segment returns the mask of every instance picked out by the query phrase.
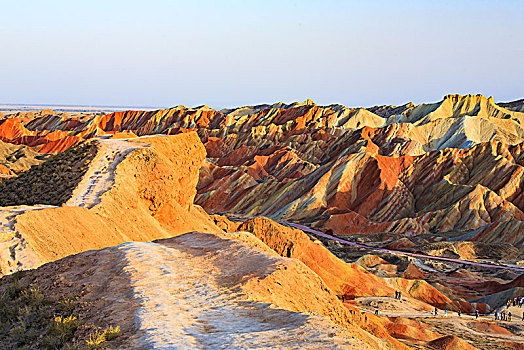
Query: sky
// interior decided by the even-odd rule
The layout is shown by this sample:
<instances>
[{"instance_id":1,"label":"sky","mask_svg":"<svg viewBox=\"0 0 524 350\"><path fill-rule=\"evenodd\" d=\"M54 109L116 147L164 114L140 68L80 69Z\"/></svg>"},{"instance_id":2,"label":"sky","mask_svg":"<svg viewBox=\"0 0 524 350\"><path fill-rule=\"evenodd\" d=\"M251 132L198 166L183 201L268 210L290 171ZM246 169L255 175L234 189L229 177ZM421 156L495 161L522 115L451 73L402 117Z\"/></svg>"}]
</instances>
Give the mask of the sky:
<instances>
[{"instance_id":1,"label":"sky","mask_svg":"<svg viewBox=\"0 0 524 350\"><path fill-rule=\"evenodd\" d=\"M524 98L524 1L460 1L377 1L337 1L333 0L313 1L249 1L77 0L0 0L0 103L167 107L179 105L194 106L205 104L217 109L263 103L304 101L309 98L322 105L339 103L347 106L398 105L411 101L417 103L438 101L447 93L480 94L494 97L497 102Z\"/></svg>"}]
</instances>

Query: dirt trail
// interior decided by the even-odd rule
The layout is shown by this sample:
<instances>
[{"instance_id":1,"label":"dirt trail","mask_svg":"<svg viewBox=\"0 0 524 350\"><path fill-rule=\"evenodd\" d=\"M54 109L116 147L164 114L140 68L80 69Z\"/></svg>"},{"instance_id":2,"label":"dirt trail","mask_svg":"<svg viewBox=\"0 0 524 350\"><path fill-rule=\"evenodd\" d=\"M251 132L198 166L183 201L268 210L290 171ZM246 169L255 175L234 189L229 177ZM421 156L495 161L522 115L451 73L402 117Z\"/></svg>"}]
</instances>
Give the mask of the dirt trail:
<instances>
[{"instance_id":1,"label":"dirt trail","mask_svg":"<svg viewBox=\"0 0 524 350\"><path fill-rule=\"evenodd\" d=\"M147 144L142 144L134 142L129 142L128 139L99 139L99 146L97 154L91 163L89 169L81 181L73 192L71 199L67 201L65 205L70 206L75 206L91 208L100 202L101 195L110 189L114 182L114 172L118 164L133 150L144 147Z\"/></svg>"},{"instance_id":2,"label":"dirt trail","mask_svg":"<svg viewBox=\"0 0 524 350\"><path fill-rule=\"evenodd\" d=\"M270 308L269 304L246 300L246 297L223 286L223 272L203 257L194 256L179 248L179 244L164 245L150 242L123 243L119 248L125 254L126 266L124 270L129 274L134 296L141 303L136 313L140 337L136 342L150 348L182 349L197 348L245 348L248 343L250 348L272 348L278 344L279 348L316 348L323 347L353 349L359 348L356 341L352 344L343 336L344 330L336 326L323 317ZM217 240L209 240L205 245L216 248ZM221 284L215 281L220 278Z\"/></svg>"},{"instance_id":3,"label":"dirt trail","mask_svg":"<svg viewBox=\"0 0 524 350\"><path fill-rule=\"evenodd\" d=\"M310 305L320 302L312 296L327 292L323 290L310 290L312 274L297 274L295 260L280 257L263 247L258 248L256 238L237 240L237 236L194 232L155 242L129 242L113 247L72 255L28 272L43 291L63 298L77 296L77 303L82 306L80 314L83 323L98 325L103 328L110 325L121 327L121 335L109 344L112 348L127 349L264 349L272 348L287 349L390 349L391 347L375 345L383 342L356 327L347 329L335 324L330 318L312 312L290 311L285 305L292 298L310 298ZM249 281L257 281L265 278L267 288L288 288L273 305L253 294ZM282 279L298 281L294 287L283 286ZM258 264L245 264L247 258ZM287 266L278 273L276 266ZM275 273L284 275L275 278Z\"/></svg>"},{"instance_id":4,"label":"dirt trail","mask_svg":"<svg viewBox=\"0 0 524 350\"><path fill-rule=\"evenodd\" d=\"M394 317L408 317L443 318L459 318L458 313L450 311L446 313L445 310L438 310L437 316L435 317L434 310L429 305L412 298L404 298L401 300L396 300L392 297L381 297L370 296L366 297L360 297L355 299L355 304L362 306L358 308L367 313L374 313L374 307L379 305L380 315ZM478 320L494 320L494 314L493 312L488 315L479 315ZM513 324L524 326L524 321L519 317L513 317ZM462 313L460 318L465 319L476 319L475 315L470 315ZM522 316L522 311L517 313L518 307L509 308L513 315L518 315ZM505 307L498 310L505 310Z\"/></svg>"},{"instance_id":5,"label":"dirt trail","mask_svg":"<svg viewBox=\"0 0 524 350\"><path fill-rule=\"evenodd\" d=\"M141 137L126 139L98 139L99 147L96 155L83 178L73 192L72 197L63 205L91 208L100 202L102 194L109 190L114 183L114 176L117 165L133 150L147 146L147 143L139 143L129 141L140 139ZM22 236L15 230L16 217L25 212L57 207L50 205L4 207L0 209L0 275L12 273L26 266L35 266L36 262L41 260L36 252L32 251ZM148 137L162 137L166 135L153 135Z\"/></svg>"}]
</instances>

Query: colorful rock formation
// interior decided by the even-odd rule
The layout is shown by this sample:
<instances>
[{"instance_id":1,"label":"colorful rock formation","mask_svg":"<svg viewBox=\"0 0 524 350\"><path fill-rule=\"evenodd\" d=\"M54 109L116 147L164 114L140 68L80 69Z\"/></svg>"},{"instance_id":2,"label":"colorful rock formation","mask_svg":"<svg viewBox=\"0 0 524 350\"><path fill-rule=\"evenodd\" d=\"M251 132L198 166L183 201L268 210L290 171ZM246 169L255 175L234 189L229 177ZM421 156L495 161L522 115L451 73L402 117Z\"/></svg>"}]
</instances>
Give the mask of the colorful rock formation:
<instances>
[{"instance_id":1,"label":"colorful rock formation","mask_svg":"<svg viewBox=\"0 0 524 350\"><path fill-rule=\"evenodd\" d=\"M351 108L338 105L319 106L309 100L303 103L263 105L217 111L205 106L190 109L184 106L156 111L126 111L94 116L41 111L0 115L0 174L13 177L44 159L47 154L61 152L92 138L101 147L96 157L114 161L111 171L90 168L67 202L59 207L2 208L0 270L2 274L30 268L80 252L112 246L129 241L144 241L179 236L159 243L134 243L110 249L137 261L129 272L138 290L147 272L145 266L163 271L154 261L175 275L181 271L178 262L188 263L195 274L200 262L208 262L214 277L230 295L233 291L292 312L314 312L347 329L372 348L406 348L406 343L442 349L471 348L466 342L453 336L442 338L440 320L419 321L407 315L380 316L361 307L390 307L429 313L433 308L484 314L499 306L502 299L518 296L524 287L522 278L513 271L488 272L483 268L386 253L373 255L373 249L349 248L316 241L301 231L285 227L259 215L283 221L298 222L329 233L374 246L452 258L492 260L505 264L521 259L524 246L524 113L521 101L499 104L481 95L447 95L442 101L432 104ZM491 342L516 345L515 334L510 332ZM459 321L454 333L480 327L476 321L469 325ZM93 193L102 171L108 184L103 191ZM240 224L209 212L250 219ZM125 144L125 148L102 151L103 145ZM173 288L164 278L154 278L158 283ZM391 298L396 291L402 292L404 299ZM171 135L164 137L147 137L153 134ZM336 299L343 296L345 305Z\"/></svg>"},{"instance_id":2,"label":"colorful rock formation","mask_svg":"<svg viewBox=\"0 0 524 350\"><path fill-rule=\"evenodd\" d=\"M19 239L21 243L11 249L12 253L0 256L0 274L15 270L33 268L47 262L55 260L90 249L99 249L129 241L150 241L154 239L171 237L183 233L194 231L217 232L221 231L201 208L193 204L198 178L198 171L205 157L205 150L196 133L187 133L179 135L158 138L140 139L135 141L136 147L118 165L114 171L109 189L101 195L99 202L88 208L84 206L65 205L58 207L29 209L16 216L16 221L5 225L2 229L5 233L0 236L0 246ZM105 156L102 143L99 151ZM92 169L100 173L104 169ZM2 212L12 210L5 207ZM30 254L31 259L26 258Z\"/></svg>"},{"instance_id":3,"label":"colorful rock formation","mask_svg":"<svg viewBox=\"0 0 524 350\"><path fill-rule=\"evenodd\" d=\"M201 169L196 202L210 213L227 213L245 216L262 215L274 218L306 222L320 229L346 235L390 232L403 235L399 239L423 235L428 242L451 239L492 243L506 242L521 248L524 243L523 145L524 135L524 113L520 111L521 102L497 104L492 99L479 95L448 95L440 102L428 104L361 108L349 108L339 105L319 106L308 100L302 103L251 106L219 111L203 106L196 108L179 107L155 111L127 111L94 116L74 115L49 111L17 113L4 116L0 123L0 140L26 145L41 153L59 152L86 139L107 135L123 135L174 134L196 131L207 149L207 159Z\"/></svg>"}]
</instances>

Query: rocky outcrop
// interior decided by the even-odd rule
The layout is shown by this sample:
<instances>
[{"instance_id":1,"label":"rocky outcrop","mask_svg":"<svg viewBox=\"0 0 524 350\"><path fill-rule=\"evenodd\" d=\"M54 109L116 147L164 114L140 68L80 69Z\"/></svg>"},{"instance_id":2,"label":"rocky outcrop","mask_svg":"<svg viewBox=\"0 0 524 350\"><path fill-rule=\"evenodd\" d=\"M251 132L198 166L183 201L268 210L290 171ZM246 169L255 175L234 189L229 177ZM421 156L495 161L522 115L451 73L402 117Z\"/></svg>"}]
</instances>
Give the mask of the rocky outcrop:
<instances>
[{"instance_id":1,"label":"rocky outcrop","mask_svg":"<svg viewBox=\"0 0 524 350\"><path fill-rule=\"evenodd\" d=\"M464 231L464 240L470 239L485 242L503 242L521 246L524 241L520 228L524 216L521 201L522 166L520 164L521 146L511 147L500 143L492 142L477 145L469 149L437 151L416 157L387 157L366 153L355 153L342 157L338 157L304 176L280 181L269 176L262 180L234 167L224 167L208 162L203 166L197 201L208 211L229 212L247 215L265 214L275 218L291 220L316 219L318 228L331 231L338 234L362 234L380 232L398 232L408 237L435 232Z\"/></svg>"},{"instance_id":2,"label":"rocky outcrop","mask_svg":"<svg viewBox=\"0 0 524 350\"><path fill-rule=\"evenodd\" d=\"M391 295L395 292L381 279L366 271L356 264L347 264L339 259L325 248L314 242L303 232L297 229L285 227L269 219L262 217L258 217L246 221L238 227L238 231L246 231L253 234L281 256L298 259L320 276L333 291L340 295L345 295L348 299L360 295L377 295L382 294Z\"/></svg>"},{"instance_id":3,"label":"rocky outcrop","mask_svg":"<svg viewBox=\"0 0 524 350\"><path fill-rule=\"evenodd\" d=\"M31 168L31 166L40 164L45 160L46 156L36 152L30 147L22 145L14 145L6 142L0 141L0 174L6 177L13 176L21 172L26 171Z\"/></svg>"},{"instance_id":4,"label":"rocky outcrop","mask_svg":"<svg viewBox=\"0 0 524 350\"><path fill-rule=\"evenodd\" d=\"M137 140L137 148L127 155L118 165L114 173L111 188L101 196L99 203L90 208L75 206L65 206L28 211L17 216L14 225L15 233L23 242L23 250L31 251L36 257L22 266L24 269L36 267L43 263L55 260L90 249L98 249L128 241L149 241L160 238L165 238L192 231L222 232L200 207L193 205L199 168L205 157L205 149L194 132L180 135Z\"/></svg>"},{"instance_id":5,"label":"rocky outcrop","mask_svg":"<svg viewBox=\"0 0 524 350\"><path fill-rule=\"evenodd\" d=\"M230 220L226 217L221 215L210 215L211 218L214 222L216 226L217 226L225 232L234 232L238 231L238 227L242 224L239 222L235 222Z\"/></svg>"},{"instance_id":6,"label":"rocky outcrop","mask_svg":"<svg viewBox=\"0 0 524 350\"><path fill-rule=\"evenodd\" d=\"M522 150L524 113L519 111L520 102L498 105L492 99L479 95L447 95L440 102L430 104L360 108L349 108L339 105L319 106L309 100L303 103L251 106L219 111L203 106L196 108L179 107L154 111L128 111L90 117L47 111L5 115L0 124L0 140L27 145L40 152L58 152L92 137L124 133L141 136L155 133L172 134L196 131L207 149L208 157L202 169L196 200L206 211L214 213L228 212L243 215L266 215L276 218L315 221L316 227L342 234L364 234L380 232L397 232L409 236L439 232L464 232L463 240L509 243L521 247L524 239L521 235L524 205L522 191ZM437 235L431 240L443 239Z\"/></svg>"}]
</instances>

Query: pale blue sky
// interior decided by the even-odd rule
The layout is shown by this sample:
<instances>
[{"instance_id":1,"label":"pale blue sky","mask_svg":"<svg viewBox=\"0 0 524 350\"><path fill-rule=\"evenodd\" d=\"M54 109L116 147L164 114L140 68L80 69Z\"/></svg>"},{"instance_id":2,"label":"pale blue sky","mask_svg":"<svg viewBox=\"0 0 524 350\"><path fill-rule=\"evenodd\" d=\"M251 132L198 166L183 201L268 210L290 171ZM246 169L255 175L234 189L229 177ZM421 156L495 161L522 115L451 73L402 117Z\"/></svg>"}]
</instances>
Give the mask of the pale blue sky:
<instances>
[{"instance_id":1,"label":"pale blue sky","mask_svg":"<svg viewBox=\"0 0 524 350\"><path fill-rule=\"evenodd\" d=\"M269 1L119 1L115 0L61 1L0 0L0 103L167 106L207 104L215 108L279 101L290 102L310 98L321 104L341 103L350 106L438 101L447 93L480 93L493 96L498 102L524 97L524 1Z\"/></svg>"}]
</instances>

